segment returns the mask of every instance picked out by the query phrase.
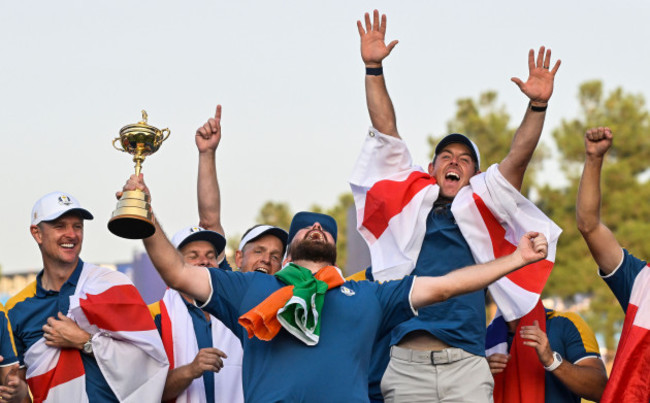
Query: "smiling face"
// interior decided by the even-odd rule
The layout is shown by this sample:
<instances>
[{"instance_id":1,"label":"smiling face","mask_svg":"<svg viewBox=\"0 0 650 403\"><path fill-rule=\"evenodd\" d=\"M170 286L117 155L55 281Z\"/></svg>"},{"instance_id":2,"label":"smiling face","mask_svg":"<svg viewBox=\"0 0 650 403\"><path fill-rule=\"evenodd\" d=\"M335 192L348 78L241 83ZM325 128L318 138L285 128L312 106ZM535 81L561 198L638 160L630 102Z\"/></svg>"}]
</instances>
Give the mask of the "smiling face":
<instances>
[{"instance_id":1,"label":"smiling face","mask_svg":"<svg viewBox=\"0 0 650 403\"><path fill-rule=\"evenodd\" d=\"M324 262L328 264L334 265L336 261L336 244L332 235L321 227L320 223L316 222L311 226L302 229L297 232L291 243L290 251L291 259L295 261L298 260L307 260L317 262Z\"/></svg>"},{"instance_id":2,"label":"smiling face","mask_svg":"<svg viewBox=\"0 0 650 403\"><path fill-rule=\"evenodd\" d=\"M284 251L284 245L278 237L268 234L247 243L242 250L236 251L235 260L237 266L241 272L247 272L256 271L268 274L275 274L281 268Z\"/></svg>"},{"instance_id":3,"label":"smiling face","mask_svg":"<svg viewBox=\"0 0 650 403\"><path fill-rule=\"evenodd\" d=\"M64 215L53 221L42 222L37 225L31 225L30 230L40 249L45 267L51 265L69 265L73 266L77 264L82 245L84 224L83 219L74 213Z\"/></svg>"},{"instance_id":4,"label":"smiling face","mask_svg":"<svg viewBox=\"0 0 650 403\"><path fill-rule=\"evenodd\" d=\"M437 183L440 187L440 196L453 199L461 188L469 184L470 178L476 174L476 166L469 148L463 144L459 143L451 143L438 153L433 162L429 164L428 173L436 179Z\"/></svg>"}]
</instances>

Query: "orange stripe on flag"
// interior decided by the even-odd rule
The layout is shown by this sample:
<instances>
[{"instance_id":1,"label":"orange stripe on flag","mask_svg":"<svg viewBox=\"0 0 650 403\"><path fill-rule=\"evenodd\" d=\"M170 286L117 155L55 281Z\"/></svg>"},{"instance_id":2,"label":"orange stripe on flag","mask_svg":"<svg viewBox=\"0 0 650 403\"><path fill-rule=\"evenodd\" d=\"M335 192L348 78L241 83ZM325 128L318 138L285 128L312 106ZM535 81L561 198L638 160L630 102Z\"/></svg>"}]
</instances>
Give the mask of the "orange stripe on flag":
<instances>
[{"instance_id":1,"label":"orange stripe on flag","mask_svg":"<svg viewBox=\"0 0 650 403\"><path fill-rule=\"evenodd\" d=\"M282 327L277 318L277 312L293 297L294 285L283 287L273 293L262 302L239 318L239 323L247 330L249 339L255 336L262 340L268 341L275 337Z\"/></svg>"}]
</instances>

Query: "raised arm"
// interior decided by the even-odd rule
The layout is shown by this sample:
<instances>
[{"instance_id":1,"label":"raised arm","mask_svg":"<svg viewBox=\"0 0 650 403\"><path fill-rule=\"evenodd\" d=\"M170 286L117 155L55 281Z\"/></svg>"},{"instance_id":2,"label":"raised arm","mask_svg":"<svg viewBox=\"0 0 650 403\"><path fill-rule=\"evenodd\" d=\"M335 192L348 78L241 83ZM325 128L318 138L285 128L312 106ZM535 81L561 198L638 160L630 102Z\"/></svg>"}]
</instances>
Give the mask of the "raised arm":
<instances>
[{"instance_id":1,"label":"raised arm","mask_svg":"<svg viewBox=\"0 0 650 403\"><path fill-rule=\"evenodd\" d=\"M172 245L163 231L157 219L154 219L156 230L154 234L147 238L143 239L143 243L148 254L154 266L161 276L164 282L170 287L184 293L198 301L207 301L211 293L210 276L206 268L185 264L179 251ZM131 176L121 191L117 192L116 195L119 199L124 191L139 189L148 194L150 193L144 182L143 175L132 175Z\"/></svg>"},{"instance_id":2,"label":"raised arm","mask_svg":"<svg viewBox=\"0 0 650 403\"><path fill-rule=\"evenodd\" d=\"M576 215L578 228L586 242L592 255L602 272L606 275L611 273L618 265L623 257L621 247L611 230L602 223L600 214L601 196L600 182L601 178L601 172L605 154L612 145L613 135L610 129L606 127L588 129L585 135L585 162L577 196Z\"/></svg>"},{"instance_id":3,"label":"raised arm","mask_svg":"<svg viewBox=\"0 0 650 403\"><path fill-rule=\"evenodd\" d=\"M528 232L522 237L516 250L511 254L486 263L465 267L451 272L443 276L437 277L417 277L414 282L411 298L412 306L417 309L437 302L441 302L458 295L472 292L486 287L493 282L511 272L531 263L544 259L548 252L548 242L543 234L535 232Z\"/></svg>"},{"instance_id":4,"label":"raised arm","mask_svg":"<svg viewBox=\"0 0 650 403\"><path fill-rule=\"evenodd\" d=\"M195 139L199 155L198 177L197 184L197 194L200 224L203 228L217 232L225 236L221 221L221 208L220 191L217 177L216 164L216 153L221 137L221 126L220 122L222 109L221 105L217 105L215 115L196 131Z\"/></svg>"},{"instance_id":5,"label":"raised arm","mask_svg":"<svg viewBox=\"0 0 650 403\"><path fill-rule=\"evenodd\" d=\"M369 13L365 13L365 30L362 21L356 21L361 41L361 56L366 68L365 82L367 106L373 127L385 134L399 138L396 123L396 118L394 108L386 87L383 73L382 60L389 55L399 41L395 40L385 45L386 21L386 16L382 15L380 21L378 9L373 11L373 20L371 24Z\"/></svg>"},{"instance_id":6,"label":"raised arm","mask_svg":"<svg viewBox=\"0 0 650 403\"><path fill-rule=\"evenodd\" d=\"M520 189L522 184L525 172L541 135L546 114L546 108L553 91L554 79L556 73L562 61L558 60L550 70L551 56L551 50L541 46L535 61L534 50L530 50L528 56L529 77L525 83L520 79L515 77L511 79L529 99L529 103L522 121L514 136L509 152L499 165L499 169L502 174L515 188Z\"/></svg>"}]
</instances>

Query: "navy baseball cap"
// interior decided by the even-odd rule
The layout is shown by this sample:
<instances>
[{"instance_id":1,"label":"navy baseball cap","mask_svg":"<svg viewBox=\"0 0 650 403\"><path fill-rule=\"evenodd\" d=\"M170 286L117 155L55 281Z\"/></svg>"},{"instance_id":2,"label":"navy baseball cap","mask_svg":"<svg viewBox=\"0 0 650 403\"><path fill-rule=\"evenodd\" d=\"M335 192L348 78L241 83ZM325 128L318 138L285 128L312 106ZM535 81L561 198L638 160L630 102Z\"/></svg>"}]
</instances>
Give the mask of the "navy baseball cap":
<instances>
[{"instance_id":1,"label":"navy baseball cap","mask_svg":"<svg viewBox=\"0 0 650 403\"><path fill-rule=\"evenodd\" d=\"M448 145L454 143L459 143L467 146L476 165L477 172L480 168L480 154L478 148L474 142L467 137L462 134L457 133L453 133L446 136L438 143L435 149L435 157Z\"/></svg>"},{"instance_id":2,"label":"navy baseball cap","mask_svg":"<svg viewBox=\"0 0 650 403\"><path fill-rule=\"evenodd\" d=\"M337 239L337 224L334 218L328 215L319 213L303 211L295 214L292 220L289 232L288 243L290 244L298 231L304 228L312 226L314 223L318 222L324 230L331 234L335 243Z\"/></svg>"}]
</instances>

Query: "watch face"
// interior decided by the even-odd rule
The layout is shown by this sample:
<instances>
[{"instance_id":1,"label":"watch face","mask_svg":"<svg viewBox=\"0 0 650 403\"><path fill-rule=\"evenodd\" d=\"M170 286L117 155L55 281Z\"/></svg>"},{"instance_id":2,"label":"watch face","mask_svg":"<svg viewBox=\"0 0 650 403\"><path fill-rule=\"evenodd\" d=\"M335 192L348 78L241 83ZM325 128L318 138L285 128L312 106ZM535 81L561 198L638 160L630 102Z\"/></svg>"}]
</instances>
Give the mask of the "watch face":
<instances>
[{"instance_id":1,"label":"watch face","mask_svg":"<svg viewBox=\"0 0 650 403\"><path fill-rule=\"evenodd\" d=\"M83 349L85 353L90 354L93 352L91 341L90 340L84 344Z\"/></svg>"}]
</instances>

